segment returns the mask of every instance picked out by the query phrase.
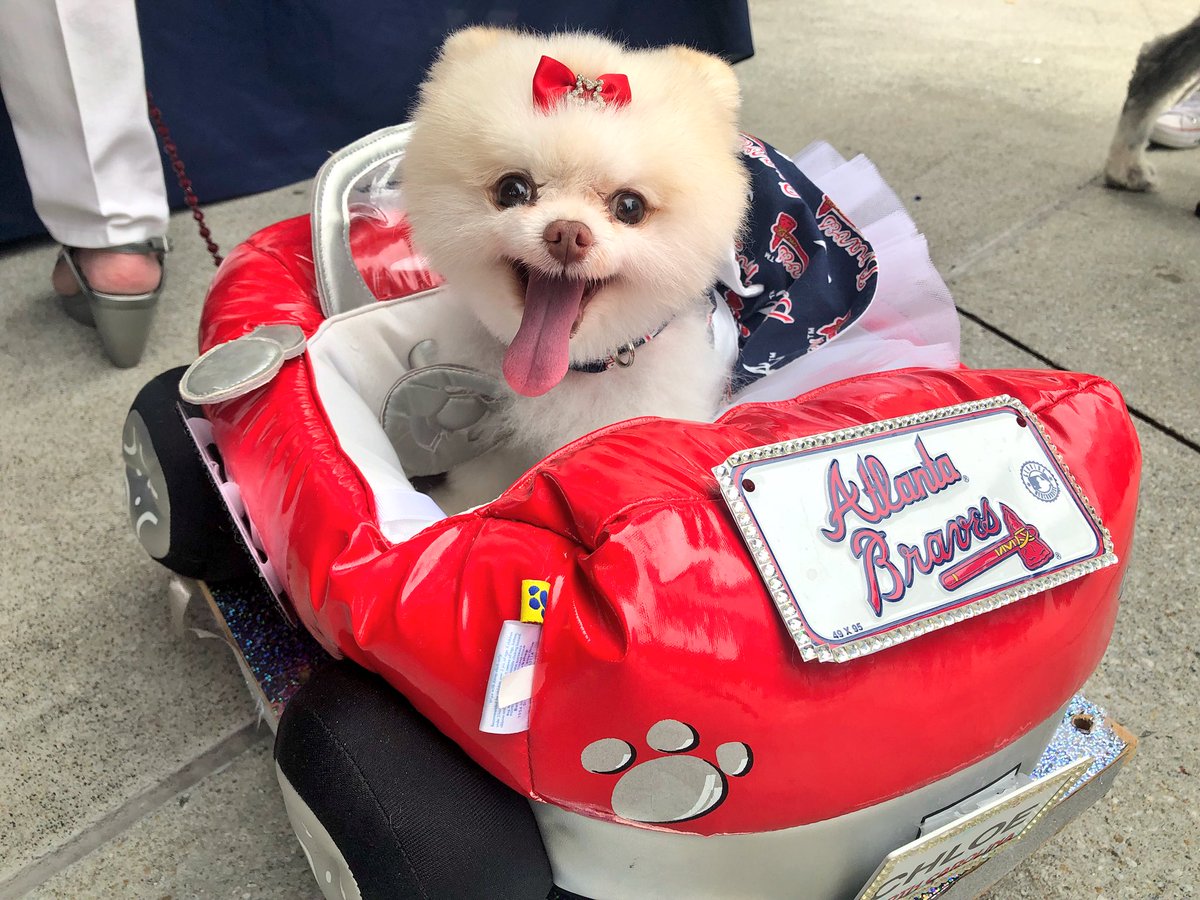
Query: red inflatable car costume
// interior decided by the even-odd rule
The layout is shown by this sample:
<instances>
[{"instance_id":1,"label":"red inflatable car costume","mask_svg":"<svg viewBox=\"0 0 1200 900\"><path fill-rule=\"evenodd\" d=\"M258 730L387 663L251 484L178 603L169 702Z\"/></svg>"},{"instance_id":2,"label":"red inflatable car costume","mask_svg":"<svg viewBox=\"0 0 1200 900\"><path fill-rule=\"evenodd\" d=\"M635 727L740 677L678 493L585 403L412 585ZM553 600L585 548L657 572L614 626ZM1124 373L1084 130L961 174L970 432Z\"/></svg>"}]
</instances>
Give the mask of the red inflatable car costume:
<instances>
[{"instance_id":1,"label":"red inflatable car costume","mask_svg":"<svg viewBox=\"0 0 1200 900\"><path fill-rule=\"evenodd\" d=\"M1117 388L1099 377L1064 372L905 368L849 377L785 400L736 404L712 423L640 418L592 433L547 457L494 502L390 538L378 493L346 451L308 353L286 361L268 384L205 409L220 455L299 618L326 648L380 674L488 772L535 803L556 876L618 830L611 847L638 841L675 861L646 865L659 880L689 867L702 882L706 856L728 867L726 851L680 849L673 837L718 836L747 867L762 865L750 840L765 837L764 859L787 855L770 835L802 835L804 827L825 828L830 840L870 843L873 863L828 861L829 876L810 879L835 895L859 885L885 852L915 836L911 820L883 830L854 815L940 783L951 802L972 791L952 784L955 774L973 773L978 785L1038 759L1066 704L1096 667L1111 636L1135 518L1140 460L1137 438ZM844 665L802 660L713 476L713 468L742 450L999 396L1013 396L1031 411L1108 531L1118 563ZM265 325L296 324L310 340L329 318L319 296L310 219L304 216L264 229L234 251L221 268L204 307L200 338L202 353ZM534 668L528 729L511 734L483 733L478 724L503 623L519 618L521 583L531 578L549 583L549 599ZM413 260L403 219L359 217L348 236L361 277L381 302L429 291L438 281ZM676 777L705 780L695 797L636 798ZM564 887L599 896L604 875L586 872ZM645 896L634 876L618 875L611 896ZM781 861L775 882L794 876L797 863ZM912 819L938 809L932 795ZM677 774L659 761L685 759Z\"/></svg>"}]
</instances>

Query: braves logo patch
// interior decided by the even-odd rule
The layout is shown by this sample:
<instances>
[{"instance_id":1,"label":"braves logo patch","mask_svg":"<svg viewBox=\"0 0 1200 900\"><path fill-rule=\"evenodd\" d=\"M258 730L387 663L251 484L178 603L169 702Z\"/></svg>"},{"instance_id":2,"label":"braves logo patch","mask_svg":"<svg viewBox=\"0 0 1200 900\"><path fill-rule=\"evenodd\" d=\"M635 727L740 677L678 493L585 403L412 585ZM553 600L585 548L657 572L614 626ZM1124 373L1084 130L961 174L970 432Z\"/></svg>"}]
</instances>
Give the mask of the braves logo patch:
<instances>
[{"instance_id":1,"label":"braves logo patch","mask_svg":"<svg viewBox=\"0 0 1200 900\"><path fill-rule=\"evenodd\" d=\"M784 212L779 212L771 229L772 237L768 248L775 254L775 258L793 278L800 278L808 267L810 260L808 255L801 246L795 234L798 223L795 218Z\"/></svg>"}]
</instances>

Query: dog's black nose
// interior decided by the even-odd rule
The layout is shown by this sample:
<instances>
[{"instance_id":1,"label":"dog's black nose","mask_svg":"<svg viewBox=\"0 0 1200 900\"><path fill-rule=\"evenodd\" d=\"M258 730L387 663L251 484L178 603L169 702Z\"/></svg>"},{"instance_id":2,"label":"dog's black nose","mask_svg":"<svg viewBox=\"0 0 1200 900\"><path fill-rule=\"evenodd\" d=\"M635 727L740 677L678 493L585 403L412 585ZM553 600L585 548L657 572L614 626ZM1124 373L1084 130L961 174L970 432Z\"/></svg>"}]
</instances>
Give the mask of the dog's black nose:
<instances>
[{"instance_id":1,"label":"dog's black nose","mask_svg":"<svg viewBox=\"0 0 1200 900\"><path fill-rule=\"evenodd\" d=\"M583 260L594 242L593 234L585 224L577 221L555 220L545 227L543 237L552 256L565 265Z\"/></svg>"}]
</instances>

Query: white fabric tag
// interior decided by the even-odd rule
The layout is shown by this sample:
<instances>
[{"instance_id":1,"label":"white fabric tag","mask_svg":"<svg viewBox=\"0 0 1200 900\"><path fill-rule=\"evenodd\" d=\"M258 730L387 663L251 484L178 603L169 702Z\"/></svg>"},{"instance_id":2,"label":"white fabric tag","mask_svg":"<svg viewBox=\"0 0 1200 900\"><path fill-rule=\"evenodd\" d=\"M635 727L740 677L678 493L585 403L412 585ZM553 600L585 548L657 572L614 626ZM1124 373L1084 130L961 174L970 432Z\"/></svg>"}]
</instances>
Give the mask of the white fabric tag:
<instances>
[{"instance_id":1,"label":"white fabric tag","mask_svg":"<svg viewBox=\"0 0 1200 900\"><path fill-rule=\"evenodd\" d=\"M541 624L510 621L504 622L499 636L487 687L479 728L484 733L511 734L528 730L533 667L541 635ZM525 669L529 670L528 676L520 675L507 685L506 695L516 695L517 699L502 700L501 695L506 677ZM522 700L520 684L523 677L528 679L529 687Z\"/></svg>"}]
</instances>

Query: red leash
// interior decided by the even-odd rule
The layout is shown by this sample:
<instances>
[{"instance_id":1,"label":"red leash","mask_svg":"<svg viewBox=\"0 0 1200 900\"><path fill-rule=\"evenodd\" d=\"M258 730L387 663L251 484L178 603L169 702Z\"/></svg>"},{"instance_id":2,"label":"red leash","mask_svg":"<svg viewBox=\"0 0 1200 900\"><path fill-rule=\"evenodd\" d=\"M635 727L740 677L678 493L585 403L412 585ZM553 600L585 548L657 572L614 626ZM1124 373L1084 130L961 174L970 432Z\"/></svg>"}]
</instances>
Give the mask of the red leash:
<instances>
[{"instance_id":1,"label":"red leash","mask_svg":"<svg viewBox=\"0 0 1200 900\"><path fill-rule=\"evenodd\" d=\"M163 119L161 112L154 102L151 94L147 90L147 98L149 115L162 144L163 149L169 159L187 204L197 225L199 233L214 261L214 265L220 266L223 258L219 252L219 247L212 239L211 232L206 223L204 214L182 161L179 156L177 148Z\"/></svg>"}]
</instances>

